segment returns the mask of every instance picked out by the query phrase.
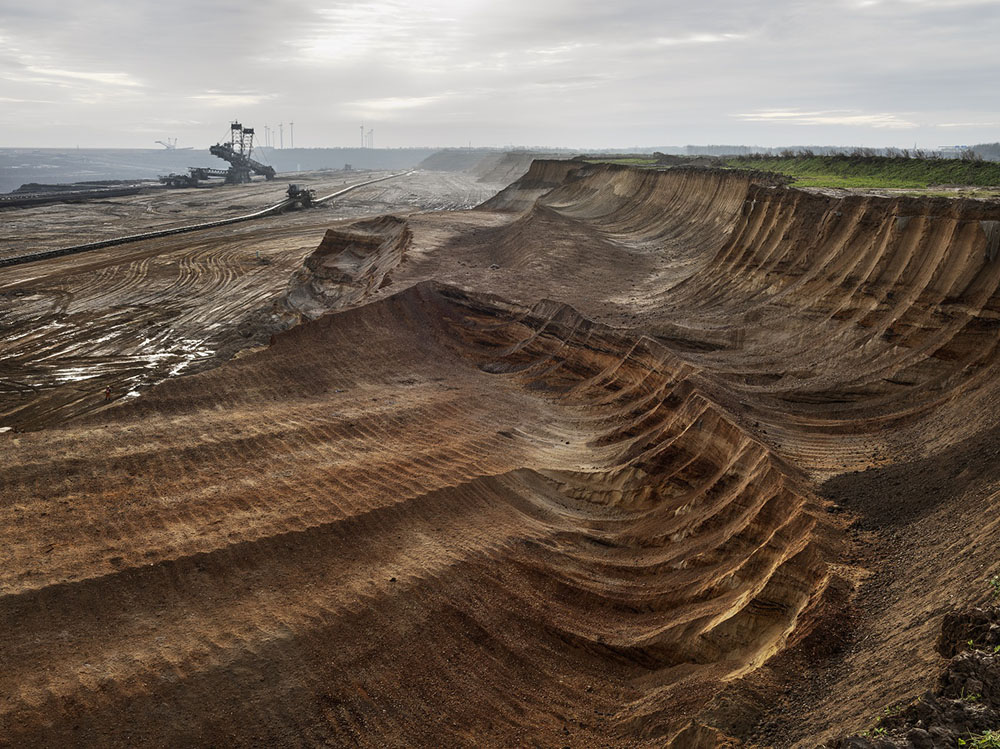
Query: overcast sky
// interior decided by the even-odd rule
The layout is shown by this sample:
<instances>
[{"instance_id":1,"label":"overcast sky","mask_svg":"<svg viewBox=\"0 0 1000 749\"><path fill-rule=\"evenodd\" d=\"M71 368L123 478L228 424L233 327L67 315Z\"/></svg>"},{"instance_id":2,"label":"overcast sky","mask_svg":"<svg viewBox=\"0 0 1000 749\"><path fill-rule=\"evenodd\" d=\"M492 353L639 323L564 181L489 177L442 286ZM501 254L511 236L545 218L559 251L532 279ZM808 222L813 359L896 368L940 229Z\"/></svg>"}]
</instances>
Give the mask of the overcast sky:
<instances>
[{"instance_id":1,"label":"overcast sky","mask_svg":"<svg viewBox=\"0 0 1000 749\"><path fill-rule=\"evenodd\" d=\"M154 140L177 137L180 145L202 148L223 138L233 117L262 131L283 121L287 148L293 121L296 147L360 145L360 123L374 129L375 146L542 145L584 148L722 143L935 146L1000 140L1000 0L406 0L0 0L0 146L155 147Z\"/></svg>"}]
</instances>

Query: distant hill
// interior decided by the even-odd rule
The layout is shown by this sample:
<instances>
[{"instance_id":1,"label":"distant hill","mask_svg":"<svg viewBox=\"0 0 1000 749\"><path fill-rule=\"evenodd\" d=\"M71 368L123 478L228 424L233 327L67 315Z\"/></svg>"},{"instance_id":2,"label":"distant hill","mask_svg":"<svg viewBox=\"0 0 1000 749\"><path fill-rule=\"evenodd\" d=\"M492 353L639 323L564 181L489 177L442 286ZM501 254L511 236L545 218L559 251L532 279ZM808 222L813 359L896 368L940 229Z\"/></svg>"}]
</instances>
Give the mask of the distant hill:
<instances>
[{"instance_id":1,"label":"distant hill","mask_svg":"<svg viewBox=\"0 0 1000 749\"><path fill-rule=\"evenodd\" d=\"M462 171L476 175L480 182L487 182L508 184L525 174L534 159L561 159L570 157L570 151L551 152L524 150L505 151L501 149L445 149L435 153L420 163L420 168L432 171Z\"/></svg>"},{"instance_id":2,"label":"distant hill","mask_svg":"<svg viewBox=\"0 0 1000 749\"><path fill-rule=\"evenodd\" d=\"M979 144L972 146L972 150L983 159L994 161L1000 161L1000 142L995 142L993 143Z\"/></svg>"}]
</instances>

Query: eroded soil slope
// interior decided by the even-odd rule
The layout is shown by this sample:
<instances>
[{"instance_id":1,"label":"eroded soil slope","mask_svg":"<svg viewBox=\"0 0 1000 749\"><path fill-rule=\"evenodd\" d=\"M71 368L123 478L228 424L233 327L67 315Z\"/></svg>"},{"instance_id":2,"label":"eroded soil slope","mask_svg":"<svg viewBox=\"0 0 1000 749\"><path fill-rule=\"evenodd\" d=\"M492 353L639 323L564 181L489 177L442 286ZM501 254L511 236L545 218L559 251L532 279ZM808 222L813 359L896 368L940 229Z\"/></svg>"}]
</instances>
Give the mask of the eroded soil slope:
<instances>
[{"instance_id":1,"label":"eroded soil slope","mask_svg":"<svg viewBox=\"0 0 1000 749\"><path fill-rule=\"evenodd\" d=\"M981 202L824 196L783 188L762 175L694 169L655 171L537 160L523 178L475 211L414 214L335 227L312 254L285 251L276 231L273 264L247 283L239 311L199 308L200 323L268 345L201 374L171 378L140 396L104 409L57 400L17 424L46 430L0 435L6 462L0 497L3 536L0 735L14 745L370 745L712 746L731 741L810 746L867 726L880 710L927 689L943 662L934 645L944 612L987 596L984 578L994 570L1000 442L996 426L1000 206ZM6 281L8 293L48 277L41 263L30 279ZM185 249L149 246L149 258ZM101 336L99 321L78 329Z\"/></svg>"}]
</instances>

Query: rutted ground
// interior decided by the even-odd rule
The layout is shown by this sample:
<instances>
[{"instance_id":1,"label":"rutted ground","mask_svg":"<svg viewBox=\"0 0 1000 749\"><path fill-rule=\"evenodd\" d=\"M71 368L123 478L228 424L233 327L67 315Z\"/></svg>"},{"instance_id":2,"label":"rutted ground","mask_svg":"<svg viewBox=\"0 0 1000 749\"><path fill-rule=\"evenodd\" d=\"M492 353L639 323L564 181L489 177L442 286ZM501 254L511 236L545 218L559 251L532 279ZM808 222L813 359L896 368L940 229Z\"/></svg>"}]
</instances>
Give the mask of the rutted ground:
<instances>
[{"instance_id":1,"label":"rutted ground","mask_svg":"<svg viewBox=\"0 0 1000 749\"><path fill-rule=\"evenodd\" d=\"M3 270L0 282L0 427L29 428L51 424L103 405L102 390L110 384L116 397L137 393L165 377L192 372L214 364L251 343L249 331L238 326L246 315L276 296L331 224L350 216L472 206L491 194L495 188L460 174L420 173L364 187L316 210L121 246ZM42 232L19 234L13 223L7 245L19 254L66 246L92 238L89 232L100 226L93 237L117 236L162 226L145 224L144 213L107 226L105 210L134 214L138 206L148 204L163 213L164 207L197 202L198 207L171 219L171 225L183 225L226 215L236 199L239 211L253 210L279 201L285 187L259 183L243 188L189 189L111 201L105 206L69 205L7 211L24 225L47 226ZM343 188L343 174L332 180L321 177L299 180L322 196ZM347 182L372 179L365 174Z\"/></svg>"},{"instance_id":2,"label":"rutted ground","mask_svg":"<svg viewBox=\"0 0 1000 749\"><path fill-rule=\"evenodd\" d=\"M4 682L0 734L16 745L110 744L371 745L713 746L731 737L773 745L810 745L863 727L881 708L924 690L942 663L934 644L944 611L986 596L983 580L996 566L996 417L1000 206L968 201L827 197L775 186L759 175L703 170L654 171L544 161L477 211L420 214L342 226L304 248L299 224L248 229L273 262L216 281L194 273L185 297L150 286L148 299L189 299L187 328L216 324L233 351L290 326L264 348L200 374L170 379L137 398L103 410L37 397L18 412L23 425L52 424L41 432L1 435L10 458L0 494L2 544L11 556L0 578ZM145 283L141 262L192 263L197 250L149 243L126 267L140 280L94 283L116 259L95 252L72 271L77 286L94 285L89 305L106 310ZM9 294L72 272L54 261L0 272ZM220 240L206 233L204 265L232 268ZM116 327L106 313L75 325L81 336ZM24 347L24 380L49 359ZM127 317L118 324L130 336L143 327ZM25 325L39 313L11 304Z\"/></svg>"}]
</instances>

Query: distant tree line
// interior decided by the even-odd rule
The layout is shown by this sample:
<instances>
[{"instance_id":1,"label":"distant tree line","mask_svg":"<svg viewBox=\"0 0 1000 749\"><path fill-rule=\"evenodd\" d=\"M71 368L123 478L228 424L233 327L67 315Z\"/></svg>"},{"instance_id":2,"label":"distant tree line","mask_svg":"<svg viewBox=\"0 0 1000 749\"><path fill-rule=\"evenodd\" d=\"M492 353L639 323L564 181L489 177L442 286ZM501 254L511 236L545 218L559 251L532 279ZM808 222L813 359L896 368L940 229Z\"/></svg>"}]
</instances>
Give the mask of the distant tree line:
<instances>
[{"instance_id":1,"label":"distant tree line","mask_svg":"<svg viewBox=\"0 0 1000 749\"><path fill-rule=\"evenodd\" d=\"M994 143L978 144L967 148L940 150L893 148L842 147L836 146L798 146L773 148L769 147L738 145L688 145L683 148L685 154L755 159L800 157L804 158L837 156L855 160L875 157L913 159L955 159L969 161L987 160L992 161L1000 161L1000 142Z\"/></svg>"},{"instance_id":2,"label":"distant tree line","mask_svg":"<svg viewBox=\"0 0 1000 749\"><path fill-rule=\"evenodd\" d=\"M741 155L742 160L761 161L777 158L788 159L810 159L820 157L830 162L841 161L856 163L871 163L877 161L897 159L942 160L948 158L942 152L919 149L876 148L855 147L855 148L834 153L818 153L811 148L785 149L763 153L758 152ZM983 161L984 157L972 148L961 151L957 158L963 161Z\"/></svg>"}]
</instances>

